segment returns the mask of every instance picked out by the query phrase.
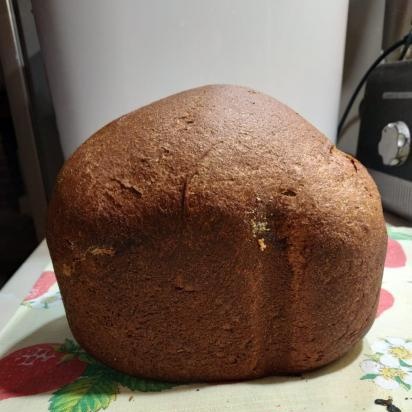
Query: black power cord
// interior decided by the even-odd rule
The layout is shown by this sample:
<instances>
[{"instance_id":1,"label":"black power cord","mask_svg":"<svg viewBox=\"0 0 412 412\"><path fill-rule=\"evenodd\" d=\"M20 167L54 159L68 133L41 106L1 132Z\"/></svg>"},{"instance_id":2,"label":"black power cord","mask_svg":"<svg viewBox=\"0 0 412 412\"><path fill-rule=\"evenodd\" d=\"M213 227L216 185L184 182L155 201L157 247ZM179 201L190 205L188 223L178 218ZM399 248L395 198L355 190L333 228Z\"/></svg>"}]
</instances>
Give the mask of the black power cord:
<instances>
[{"instance_id":1,"label":"black power cord","mask_svg":"<svg viewBox=\"0 0 412 412\"><path fill-rule=\"evenodd\" d=\"M412 42L412 31L406 36L407 38L404 45L400 55L398 61L402 61L405 57L408 50Z\"/></svg>"},{"instance_id":2,"label":"black power cord","mask_svg":"<svg viewBox=\"0 0 412 412\"><path fill-rule=\"evenodd\" d=\"M361 79L348 102L344 112L339 123L337 131L338 140L342 130L347 117L352 106L358 94L362 88L367 79L370 74L379 64L383 60L390 54L397 49L403 45L405 46L402 52L403 55L402 59L406 54L407 50L409 46L412 42L412 31L406 35L400 40L396 42L385 50L383 52L373 63L366 72Z\"/></svg>"}]
</instances>

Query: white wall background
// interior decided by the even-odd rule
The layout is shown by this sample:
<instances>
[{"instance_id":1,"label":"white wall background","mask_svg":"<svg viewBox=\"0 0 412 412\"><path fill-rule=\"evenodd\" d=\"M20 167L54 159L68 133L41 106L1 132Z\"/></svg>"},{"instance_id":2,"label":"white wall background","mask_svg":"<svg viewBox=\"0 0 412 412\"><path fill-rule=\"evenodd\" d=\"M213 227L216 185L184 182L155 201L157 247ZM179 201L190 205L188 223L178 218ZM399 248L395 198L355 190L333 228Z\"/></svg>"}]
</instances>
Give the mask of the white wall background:
<instances>
[{"instance_id":1,"label":"white wall background","mask_svg":"<svg viewBox=\"0 0 412 412\"><path fill-rule=\"evenodd\" d=\"M268 93L289 105L309 120L331 139L335 137L339 104L348 0L167 0L33 0L33 6L53 99L63 148L66 157L70 155L80 143L109 121L144 104L185 89L209 83L229 83L246 85Z\"/></svg>"}]
</instances>

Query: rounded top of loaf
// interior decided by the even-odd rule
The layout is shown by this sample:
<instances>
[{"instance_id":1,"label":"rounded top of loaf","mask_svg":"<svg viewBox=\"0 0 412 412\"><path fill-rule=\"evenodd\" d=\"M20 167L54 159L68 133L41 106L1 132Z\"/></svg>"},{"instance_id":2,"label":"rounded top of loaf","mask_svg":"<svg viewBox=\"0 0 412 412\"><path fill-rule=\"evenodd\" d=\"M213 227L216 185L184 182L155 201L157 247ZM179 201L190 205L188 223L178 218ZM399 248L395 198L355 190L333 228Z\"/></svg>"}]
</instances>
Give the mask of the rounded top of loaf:
<instances>
[{"instance_id":1,"label":"rounded top of loaf","mask_svg":"<svg viewBox=\"0 0 412 412\"><path fill-rule=\"evenodd\" d=\"M362 242L367 231L369 237L382 237L384 229L380 199L374 183L363 166L355 159L340 151L315 128L287 106L268 96L245 87L225 85L211 85L190 90L165 98L121 117L102 128L77 149L59 174L49 210L48 241L51 247L58 236L70 243L73 238L86 249L94 244L101 253L107 253L125 246L132 238L150 242L163 241L165 232L178 234L194 223L198 231L214 230L222 220L233 222L233 227L250 237L250 242L262 251L271 247L270 240L260 241L270 229L282 238L293 232L297 239L301 232L335 245Z\"/></svg>"}]
</instances>

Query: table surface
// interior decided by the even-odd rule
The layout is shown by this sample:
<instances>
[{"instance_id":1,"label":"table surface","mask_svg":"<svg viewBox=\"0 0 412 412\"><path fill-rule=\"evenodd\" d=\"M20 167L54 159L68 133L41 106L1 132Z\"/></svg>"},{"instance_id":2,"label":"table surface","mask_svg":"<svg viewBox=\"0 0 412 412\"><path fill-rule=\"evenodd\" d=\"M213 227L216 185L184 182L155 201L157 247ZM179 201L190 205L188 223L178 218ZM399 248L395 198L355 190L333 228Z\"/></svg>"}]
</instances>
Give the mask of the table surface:
<instances>
[{"instance_id":1,"label":"table surface","mask_svg":"<svg viewBox=\"0 0 412 412\"><path fill-rule=\"evenodd\" d=\"M16 311L23 299L27 294L49 261L50 257L46 242L44 239L3 287L0 291L0 332L8 321Z\"/></svg>"}]
</instances>

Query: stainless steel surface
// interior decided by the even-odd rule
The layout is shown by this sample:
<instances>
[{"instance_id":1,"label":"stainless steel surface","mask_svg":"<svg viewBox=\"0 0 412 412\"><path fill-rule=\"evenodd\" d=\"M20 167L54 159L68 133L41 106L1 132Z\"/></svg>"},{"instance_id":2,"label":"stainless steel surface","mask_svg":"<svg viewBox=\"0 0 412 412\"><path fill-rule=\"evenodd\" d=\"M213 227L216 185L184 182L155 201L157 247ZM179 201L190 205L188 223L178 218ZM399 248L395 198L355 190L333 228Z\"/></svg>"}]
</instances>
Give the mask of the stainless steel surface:
<instances>
[{"instance_id":1,"label":"stainless steel surface","mask_svg":"<svg viewBox=\"0 0 412 412\"><path fill-rule=\"evenodd\" d=\"M0 54L1 64L16 136L21 170L30 205L30 209L34 222L38 238L43 238L45 217L47 204L45 191L42 179L41 170L36 148L26 81L24 74L24 65L12 0L0 0Z\"/></svg>"},{"instance_id":2,"label":"stainless steel surface","mask_svg":"<svg viewBox=\"0 0 412 412\"><path fill-rule=\"evenodd\" d=\"M384 173L375 170L369 169L371 175L377 183L382 200L382 202L386 210L391 211L409 220L412 220L412 182Z\"/></svg>"},{"instance_id":3,"label":"stainless steel surface","mask_svg":"<svg viewBox=\"0 0 412 412\"><path fill-rule=\"evenodd\" d=\"M386 49L410 31L412 18L412 0L386 0L385 5L385 10L384 25L382 43L382 48ZM401 48L387 58L387 61L394 61L398 59L401 52Z\"/></svg>"},{"instance_id":4,"label":"stainless steel surface","mask_svg":"<svg viewBox=\"0 0 412 412\"><path fill-rule=\"evenodd\" d=\"M382 130L381 137L378 147L378 151L382 159L383 164L391 166L398 166L403 164L409 156L410 148L410 140L411 140L409 128L403 121L388 123Z\"/></svg>"},{"instance_id":5,"label":"stainless steel surface","mask_svg":"<svg viewBox=\"0 0 412 412\"><path fill-rule=\"evenodd\" d=\"M20 45L24 59L25 71L25 77L28 87L29 96L32 121L37 152L41 169L42 178L47 198L50 198L56 177L59 170L63 164L64 160L55 118L54 110L39 44L32 8L31 0L13 0L15 15L20 38Z\"/></svg>"}]
</instances>

